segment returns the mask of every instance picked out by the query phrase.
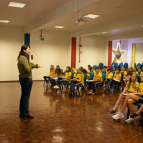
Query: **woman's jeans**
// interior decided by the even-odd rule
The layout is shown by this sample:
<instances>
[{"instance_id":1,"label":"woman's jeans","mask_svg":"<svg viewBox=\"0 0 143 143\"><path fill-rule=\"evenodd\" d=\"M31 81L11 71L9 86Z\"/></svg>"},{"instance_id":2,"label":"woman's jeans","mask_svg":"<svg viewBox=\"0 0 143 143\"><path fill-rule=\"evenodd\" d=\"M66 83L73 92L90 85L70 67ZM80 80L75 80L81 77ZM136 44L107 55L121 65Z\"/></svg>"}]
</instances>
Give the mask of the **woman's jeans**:
<instances>
[{"instance_id":1,"label":"woman's jeans","mask_svg":"<svg viewBox=\"0 0 143 143\"><path fill-rule=\"evenodd\" d=\"M29 100L32 87L33 82L31 78L25 78L19 77L19 81L21 85L21 92L20 107L20 116L28 116L29 114Z\"/></svg>"}]
</instances>

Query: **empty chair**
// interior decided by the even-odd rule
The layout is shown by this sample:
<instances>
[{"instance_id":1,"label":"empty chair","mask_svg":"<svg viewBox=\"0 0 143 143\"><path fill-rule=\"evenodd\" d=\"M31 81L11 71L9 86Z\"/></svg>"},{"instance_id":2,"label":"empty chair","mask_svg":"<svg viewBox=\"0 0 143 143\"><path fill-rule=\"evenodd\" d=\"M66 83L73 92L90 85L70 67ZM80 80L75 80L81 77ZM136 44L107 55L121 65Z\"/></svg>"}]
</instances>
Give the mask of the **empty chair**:
<instances>
[{"instance_id":1,"label":"empty chair","mask_svg":"<svg viewBox=\"0 0 143 143\"><path fill-rule=\"evenodd\" d=\"M126 68L128 68L128 63L125 63L124 66Z\"/></svg>"},{"instance_id":2,"label":"empty chair","mask_svg":"<svg viewBox=\"0 0 143 143\"><path fill-rule=\"evenodd\" d=\"M99 65L101 68L102 70L104 65L102 64L104 63L99 63Z\"/></svg>"},{"instance_id":3,"label":"empty chair","mask_svg":"<svg viewBox=\"0 0 143 143\"><path fill-rule=\"evenodd\" d=\"M93 67L94 71L97 67L97 65L94 65Z\"/></svg>"},{"instance_id":4,"label":"empty chair","mask_svg":"<svg viewBox=\"0 0 143 143\"><path fill-rule=\"evenodd\" d=\"M118 63L116 61L114 64L115 69L116 68L118 68Z\"/></svg>"}]
</instances>

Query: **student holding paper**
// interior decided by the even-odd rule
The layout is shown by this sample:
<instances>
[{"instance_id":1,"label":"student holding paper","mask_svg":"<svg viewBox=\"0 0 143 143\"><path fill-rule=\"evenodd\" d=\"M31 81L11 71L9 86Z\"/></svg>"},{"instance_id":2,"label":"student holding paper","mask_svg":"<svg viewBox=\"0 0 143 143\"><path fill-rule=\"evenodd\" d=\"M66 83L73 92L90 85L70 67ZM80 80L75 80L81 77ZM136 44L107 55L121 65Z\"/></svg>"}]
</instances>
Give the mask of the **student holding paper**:
<instances>
[{"instance_id":1,"label":"student holding paper","mask_svg":"<svg viewBox=\"0 0 143 143\"><path fill-rule=\"evenodd\" d=\"M124 117L123 112L127 106L128 105L130 112L130 114L129 119L128 119L124 122L129 123L130 123L134 121L134 118L135 120L138 116L138 114L134 114L133 103L143 103L143 83L140 83L139 88L139 90L137 94L136 92L134 93L128 94L121 109L119 113L118 113L114 116L111 117L116 120L121 119ZM139 77L141 78L141 82L143 82L143 76Z\"/></svg>"},{"instance_id":2,"label":"student holding paper","mask_svg":"<svg viewBox=\"0 0 143 143\"><path fill-rule=\"evenodd\" d=\"M88 87L89 93L87 94L95 94L95 85L98 83L102 83L102 74L100 73L100 69L98 66L95 70L94 77L92 82L88 82ZM93 93L91 90L93 84Z\"/></svg>"},{"instance_id":3,"label":"student holding paper","mask_svg":"<svg viewBox=\"0 0 143 143\"><path fill-rule=\"evenodd\" d=\"M121 105L122 100L126 98L127 97L123 95L126 93L127 93L127 95L131 93L137 93L137 91L139 87L139 85L137 81L137 77L136 79L137 76L135 72L132 72L131 75L130 80L128 81L126 86L120 96L119 96L117 101L114 107L110 112L109 110L109 114L112 115L116 114L117 109L119 108L118 112L119 110L120 112L121 107L122 103Z\"/></svg>"}]
</instances>

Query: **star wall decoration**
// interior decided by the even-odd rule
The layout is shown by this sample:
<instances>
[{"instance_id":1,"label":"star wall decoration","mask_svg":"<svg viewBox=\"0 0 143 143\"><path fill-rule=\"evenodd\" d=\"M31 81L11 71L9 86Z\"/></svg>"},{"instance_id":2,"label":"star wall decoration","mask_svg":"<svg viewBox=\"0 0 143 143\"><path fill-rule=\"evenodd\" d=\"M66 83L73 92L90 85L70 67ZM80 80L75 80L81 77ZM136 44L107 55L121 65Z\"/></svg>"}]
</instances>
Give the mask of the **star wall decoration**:
<instances>
[{"instance_id":1,"label":"star wall decoration","mask_svg":"<svg viewBox=\"0 0 143 143\"><path fill-rule=\"evenodd\" d=\"M113 52L115 56L113 62L114 63L118 61L118 60L122 63L123 62L122 57L122 55L126 52L124 51L120 51L119 46L119 44L117 50L118 51L112 50L112 52Z\"/></svg>"}]
</instances>

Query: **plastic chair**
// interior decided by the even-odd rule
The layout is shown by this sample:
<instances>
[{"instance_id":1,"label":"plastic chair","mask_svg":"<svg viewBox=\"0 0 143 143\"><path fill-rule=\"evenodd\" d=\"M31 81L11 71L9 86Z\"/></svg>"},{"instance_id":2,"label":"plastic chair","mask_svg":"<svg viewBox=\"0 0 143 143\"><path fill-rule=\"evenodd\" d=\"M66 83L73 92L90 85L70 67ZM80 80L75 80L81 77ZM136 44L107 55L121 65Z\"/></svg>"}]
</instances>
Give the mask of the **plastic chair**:
<instances>
[{"instance_id":1,"label":"plastic chair","mask_svg":"<svg viewBox=\"0 0 143 143\"><path fill-rule=\"evenodd\" d=\"M137 66L141 66L141 63L138 63Z\"/></svg>"},{"instance_id":2,"label":"plastic chair","mask_svg":"<svg viewBox=\"0 0 143 143\"><path fill-rule=\"evenodd\" d=\"M97 67L97 65L94 65L93 67L94 71Z\"/></svg>"},{"instance_id":3,"label":"plastic chair","mask_svg":"<svg viewBox=\"0 0 143 143\"><path fill-rule=\"evenodd\" d=\"M105 79L106 76L105 73L102 73L102 83L96 84L98 86L103 86Z\"/></svg>"},{"instance_id":4,"label":"plastic chair","mask_svg":"<svg viewBox=\"0 0 143 143\"><path fill-rule=\"evenodd\" d=\"M89 72L90 78L91 81L93 78L93 72Z\"/></svg>"},{"instance_id":5,"label":"plastic chair","mask_svg":"<svg viewBox=\"0 0 143 143\"><path fill-rule=\"evenodd\" d=\"M120 63L119 66L120 69L123 65L123 63Z\"/></svg>"},{"instance_id":6,"label":"plastic chair","mask_svg":"<svg viewBox=\"0 0 143 143\"><path fill-rule=\"evenodd\" d=\"M104 65L102 64L104 63L99 63L99 65L101 68L102 70Z\"/></svg>"},{"instance_id":7,"label":"plastic chair","mask_svg":"<svg viewBox=\"0 0 143 143\"><path fill-rule=\"evenodd\" d=\"M86 75L87 74L83 73L84 77L84 84L83 85L79 84L75 85L77 87L76 94L76 96L78 91L79 93L80 94L79 88L83 88L83 89L85 92L87 96L86 87Z\"/></svg>"},{"instance_id":8,"label":"plastic chair","mask_svg":"<svg viewBox=\"0 0 143 143\"><path fill-rule=\"evenodd\" d=\"M67 71L64 71L64 77L66 72Z\"/></svg>"},{"instance_id":9,"label":"plastic chair","mask_svg":"<svg viewBox=\"0 0 143 143\"><path fill-rule=\"evenodd\" d=\"M76 69L77 71L77 75L78 73L78 69Z\"/></svg>"},{"instance_id":10,"label":"plastic chair","mask_svg":"<svg viewBox=\"0 0 143 143\"><path fill-rule=\"evenodd\" d=\"M103 70L102 73L106 74L106 71Z\"/></svg>"},{"instance_id":11,"label":"plastic chair","mask_svg":"<svg viewBox=\"0 0 143 143\"><path fill-rule=\"evenodd\" d=\"M128 68L128 63L125 63L124 66L126 68Z\"/></svg>"},{"instance_id":12,"label":"plastic chair","mask_svg":"<svg viewBox=\"0 0 143 143\"><path fill-rule=\"evenodd\" d=\"M116 61L114 64L115 69L116 68L118 68L118 63Z\"/></svg>"}]
</instances>

